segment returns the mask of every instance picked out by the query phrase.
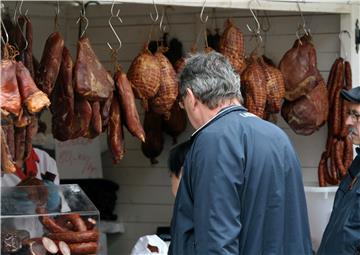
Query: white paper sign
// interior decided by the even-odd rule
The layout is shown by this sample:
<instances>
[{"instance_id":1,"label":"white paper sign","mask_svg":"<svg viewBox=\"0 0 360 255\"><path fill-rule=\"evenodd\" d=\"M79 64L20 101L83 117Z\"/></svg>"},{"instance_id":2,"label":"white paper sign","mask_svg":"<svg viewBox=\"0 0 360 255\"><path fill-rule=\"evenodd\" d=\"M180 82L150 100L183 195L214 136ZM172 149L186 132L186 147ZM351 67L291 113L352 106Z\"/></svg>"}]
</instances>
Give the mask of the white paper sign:
<instances>
[{"instance_id":1,"label":"white paper sign","mask_svg":"<svg viewBox=\"0 0 360 255\"><path fill-rule=\"evenodd\" d=\"M100 142L98 138L92 139L80 138L63 142L57 141L57 139L55 143L56 157L56 161L61 179L72 179L99 178L103 178L102 171L101 157L100 146Z\"/></svg>"}]
</instances>

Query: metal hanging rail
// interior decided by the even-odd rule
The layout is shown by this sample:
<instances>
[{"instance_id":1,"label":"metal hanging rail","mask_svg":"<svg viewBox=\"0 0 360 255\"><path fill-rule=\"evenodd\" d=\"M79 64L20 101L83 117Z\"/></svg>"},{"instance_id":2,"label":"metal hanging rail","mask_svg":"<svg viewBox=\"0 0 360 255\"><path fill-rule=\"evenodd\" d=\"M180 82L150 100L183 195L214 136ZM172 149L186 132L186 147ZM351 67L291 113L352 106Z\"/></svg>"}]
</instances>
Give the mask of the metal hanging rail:
<instances>
[{"instance_id":1,"label":"metal hanging rail","mask_svg":"<svg viewBox=\"0 0 360 255\"><path fill-rule=\"evenodd\" d=\"M360 0L303 0L300 3L303 12L330 13L344 13L342 14L350 13L353 5L360 5ZM259 0L260 5L255 9L260 10L288 11L298 11L297 4L298 0ZM248 9L249 0L236 1L234 0L207 0L206 4L208 8L221 8L244 9ZM157 0L157 5L187 6L185 7L202 7L203 3L203 0ZM152 4L152 0L124 0L123 3L151 4ZM112 2L106 1L98 1L103 4L110 3Z\"/></svg>"}]
</instances>

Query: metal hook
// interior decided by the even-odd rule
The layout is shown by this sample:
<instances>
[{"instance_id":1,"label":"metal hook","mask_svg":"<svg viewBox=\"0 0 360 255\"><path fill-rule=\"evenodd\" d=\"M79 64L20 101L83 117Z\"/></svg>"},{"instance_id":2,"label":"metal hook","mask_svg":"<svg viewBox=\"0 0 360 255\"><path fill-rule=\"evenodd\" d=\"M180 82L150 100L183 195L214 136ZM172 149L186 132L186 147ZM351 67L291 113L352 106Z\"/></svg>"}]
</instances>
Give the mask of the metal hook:
<instances>
[{"instance_id":1,"label":"metal hook","mask_svg":"<svg viewBox=\"0 0 360 255\"><path fill-rule=\"evenodd\" d=\"M200 15L200 21L204 24L206 23L208 19L208 15L207 14L205 18L203 17L203 13L205 8L206 0L203 1L202 9Z\"/></svg>"},{"instance_id":2,"label":"metal hook","mask_svg":"<svg viewBox=\"0 0 360 255\"><path fill-rule=\"evenodd\" d=\"M83 37L88 27L89 21L88 23L88 18L86 16L86 12L85 8L84 1L82 1L82 10L80 10L80 15L76 23L77 25L81 20L85 20L86 24L84 29L81 34L80 37L81 38Z\"/></svg>"},{"instance_id":3,"label":"metal hook","mask_svg":"<svg viewBox=\"0 0 360 255\"><path fill-rule=\"evenodd\" d=\"M303 28L302 29L306 35L309 35L307 30L306 27L306 22L302 12L301 9L299 2L300 1L295 2L297 3L298 10L299 10L302 21L303 24L301 26L299 23L299 28Z\"/></svg>"},{"instance_id":4,"label":"metal hook","mask_svg":"<svg viewBox=\"0 0 360 255\"><path fill-rule=\"evenodd\" d=\"M55 7L55 12L54 25L56 31L59 26L58 20L60 12L60 5L59 0L57 0L57 7Z\"/></svg>"},{"instance_id":5,"label":"metal hook","mask_svg":"<svg viewBox=\"0 0 360 255\"><path fill-rule=\"evenodd\" d=\"M342 38L342 34L347 34L350 40L351 38L351 33L350 35L349 31L345 30L341 30L343 31L340 31L339 36L338 34L341 46L343 49L345 53L345 59L348 59L348 53L345 46L344 45Z\"/></svg>"},{"instance_id":6,"label":"metal hook","mask_svg":"<svg viewBox=\"0 0 360 255\"><path fill-rule=\"evenodd\" d=\"M1 40L5 46L9 41L9 36L4 23L2 19L1 21L1 25L3 30L5 34L6 40L4 40L4 37L3 37L1 32Z\"/></svg>"},{"instance_id":7,"label":"metal hook","mask_svg":"<svg viewBox=\"0 0 360 255\"><path fill-rule=\"evenodd\" d=\"M111 29L119 43L119 47L118 48L114 50L114 48L109 44L111 43L107 42L108 47L113 51L117 52L122 46L122 42L114 28L111 22L112 17L113 18L117 18L118 19L120 23L124 23L123 22L119 15L120 14L120 10L119 8L116 14L114 14L113 8L114 10L115 0L113 0L113 1L110 12L111 12L111 15L108 21L108 23Z\"/></svg>"},{"instance_id":8,"label":"metal hook","mask_svg":"<svg viewBox=\"0 0 360 255\"><path fill-rule=\"evenodd\" d=\"M246 25L249 31L255 34L256 37L260 39L261 43L262 42L262 38L260 33L261 31L261 26L252 8L251 7L252 2L257 0L253 0L249 2L249 7L250 11L252 14L253 18L254 18L257 25L257 28L255 29L250 28L249 24Z\"/></svg>"},{"instance_id":9,"label":"metal hook","mask_svg":"<svg viewBox=\"0 0 360 255\"><path fill-rule=\"evenodd\" d=\"M17 17L16 25L20 31L21 35L23 38L25 42L25 45L23 49L20 49L20 45L17 45L19 51L23 51L27 49L28 45L28 40L27 42L26 36L24 32L22 27L20 26L19 21L20 18L24 18L25 23L24 21L23 27L26 27L27 22L29 22L29 18L27 16L28 11L27 9L24 15L22 15L22 14Z\"/></svg>"},{"instance_id":10,"label":"metal hook","mask_svg":"<svg viewBox=\"0 0 360 255\"><path fill-rule=\"evenodd\" d=\"M156 15L156 17L154 18L152 13L150 11L150 16L151 20L155 23L158 21L159 15L157 7L155 3L155 0L153 0L153 5L155 9Z\"/></svg>"},{"instance_id":11,"label":"metal hook","mask_svg":"<svg viewBox=\"0 0 360 255\"><path fill-rule=\"evenodd\" d=\"M266 10L263 11L263 12L265 16L265 21L262 25L261 23L261 29L263 32L267 32L269 31L271 27L270 20L269 16ZM263 24L265 23L266 25Z\"/></svg>"},{"instance_id":12,"label":"metal hook","mask_svg":"<svg viewBox=\"0 0 360 255\"><path fill-rule=\"evenodd\" d=\"M161 32L165 33L166 31L166 25L163 25L165 14L166 16L165 12L166 14L166 7L164 6L162 10L162 13L159 26Z\"/></svg>"}]
</instances>

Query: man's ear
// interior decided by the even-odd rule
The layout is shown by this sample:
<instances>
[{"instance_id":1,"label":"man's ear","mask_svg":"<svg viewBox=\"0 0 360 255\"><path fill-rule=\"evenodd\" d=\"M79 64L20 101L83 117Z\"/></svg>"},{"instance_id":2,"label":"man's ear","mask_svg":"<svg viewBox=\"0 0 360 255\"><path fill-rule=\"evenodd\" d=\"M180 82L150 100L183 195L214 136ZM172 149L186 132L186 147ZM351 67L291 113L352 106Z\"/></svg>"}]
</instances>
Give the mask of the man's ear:
<instances>
[{"instance_id":1,"label":"man's ear","mask_svg":"<svg viewBox=\"0 0 360 255\"><path fill-rule=\"evenodd\" d=\"M189 102L190 107L192 107L192 109L195 105L196 107L197 102L196 98L194 94L190 88L185 89L187 90L187 95L189 98L188 102Z\"/></svg>"}]
</instances>

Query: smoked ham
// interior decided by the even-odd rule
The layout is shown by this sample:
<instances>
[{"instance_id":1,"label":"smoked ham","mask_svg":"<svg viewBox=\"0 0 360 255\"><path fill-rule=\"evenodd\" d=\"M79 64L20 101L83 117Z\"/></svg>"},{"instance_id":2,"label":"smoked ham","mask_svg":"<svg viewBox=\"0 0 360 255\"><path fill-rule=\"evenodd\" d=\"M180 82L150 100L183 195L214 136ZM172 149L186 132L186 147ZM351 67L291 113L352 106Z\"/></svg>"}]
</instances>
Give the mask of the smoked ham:
<instances>
[{"instance_id":1,"label":"smoked ham","mask_svg":"<svg viewBox=\"0 0 360 255\"><path fill-rule=\"evenodd\" d=\"M133 90L135 97L142 100L143 106L146 111L148 110L148 106L147 99L155 96L160 86L160 66L157 59L153 56L149 49L147 45L145 45L142 51L132 62L127 74L129 79L133 85Z\"/></svg>"},{"instance_id":2,"label":"smoked ham","mask_svg":"<svg viewBox=\"0 0 360 255\"><path fill-rule=\"evenodd\" d=\"M232 21L228 19L225 24L225 29L221 37L219 47L220 53L221 53L228 58L234 69L239 75L244 71L246 66L245 59L245 53L244 40L243 35L239 28L236 27Z\"/></svg>"},{"instance_id":3,"label":"smoked ham","mask_svg":"<svg viewBox=\"0 0 360 255\"><path fill-rule=\"evenodd\" d=\"M164 115L165 120L170 118L170 110L176 99L178 94L178 85L177 80L176 73L170 62L163 53L166 51L164 48L159 48L155 54L155 56L159 63L160 67L160 86L158 91L154 98L151 98L149 103L152 110L157 114Z\"/></svg>"},{"instance_id":4,"label":"smoked ham","mask_svg":"<svg viewBox=\"0 0 360 255\"><path fill-rule=\"evenodd\" d=\"M285 100L281 110L281 113L283 117L290 126L297 134L305 135L309 135L317 130L326 122L328 115L329 110L328 103L328 92L324 82L320 82L311 92L306 95L301 97L294 101L289 101Z\"/></svg>"},{"instance_id":5,"label":"smoked ham","mask_svg":"<svg viewBox=\"0 0 360 255\"><path fill-rule=\"evenodd\" d=\"M32 114L39 112L50 105L50 101L45 93L38 89L32 78L30 73L26 67L20 62L16 62L16 74L17 82L22 102L26 106L29 113Z\"/></svg>"},{"instance_id":6,"label":"smoked ham","mask_svg":"<svg viewBox=\"0 0 360 255\"><path fill-rule=\"evenodd\" d=\"M185 131L187 124L187 118L185 110L181 109L179 105L179 98L178 98L173 105L170 112L170 118L168 119L164 119L163 117L163 123L164 131L171 136L173 140L173 144L177 144L177 138L181 133Z\"/></svg>"},{"instance_id":7,"label":"smoked ham","mask_svg":"<svg viewBox=\"0 0 360 255\"><path fill-rule=\"evenodd\" d=\"M10 113L14 114L15 116L19 116L22 110L21 107L21 99L18 87L16 76L16 62L11 60L1 60L1 83L0 104L2 112L2 115L6 116Z\"/></svg>"},{"instance_id":8,"label":"smoked ham","mask_svg":"<svg viewBox=\"0 0 360 255\"><path fill-rule=\"evenodd\" d=\"M244 98L244 104L248 111L262 118L264 117L264 113L266 102L266 78L262 67L258 62L258 58L256 55L252 55L246 68L241 76L241 88L242 94Z\"/></svg>"},{"instance_id":9,"label":"smoked ham","mask_svg":"<svg viewBox=\"0 0 360 255\"><path fill-rule=\"evenodd\" d=\"M280 70L266 63L262 57L260 57L259 62L263 69L265 77L266 83L266 104L265 109L266 113L278 113L280 110L282 101L284 97L285 93L285 85L283 76Z\"/></svg>"},{"instance_id":10,"label":"smoked ham","mask_svg":"<svg viewBox=\"0 0 360 255\"><path fill-rule=\"evenodd\" d=\"M59 32L53 32L49 37L46 42L42 57L40 62L40 66L37 75L37 79L36 83L42 91L46 93L50 97L51 94L56 82L60 67L62 58L62 53L64 45L64 40Z\"/></svg>"},{"instance_id":11,"label":"smoked ham","mask_svg":"<svg viewBox=\"0 0 360 255\"><path fill-rule=\"evenodd\" d=\"M144 122L144 127L146 135L146 139L144 144L143 142L141 148L144 155L150 159L152 165L153 164L157 164L158 160L156 159L161 153L163 149L164 143L164 141L162 129L162 122L161 115L155 113L150 111L149 111L145 113Z\"/></svg>"},{"instance_id":12,"label":"smoked ham","mask_svg":"<svg viewBox=\"0 0 360 255\"><path fill-rule=\"evenodd\" d=\"M279 67L284 77L286 90L285 94L285 98L289 101L293 101L304 95L308 94L313 88L317 86L321 77L319 72L317 68L317 64L316 51L314 46L311 41L310 37L305 35L299 39L297 39L290 50L285 53L280 62Z\"/></svg>"},{"instance_id":13,"label":"smoked ham","mask_svg":"<svg viewBox=\"0 0 360 255\"><path fill-rule=\"evenodd\" d=\"M75 87L75 91L84 98L92 101L95 100L106 100L114 90L114 82L111 76L103 66L97 57L94 51L91 46L89 39L84 37L78 41L78 45L77 56L74 73Z\"/></svg>"}]
</instances>

